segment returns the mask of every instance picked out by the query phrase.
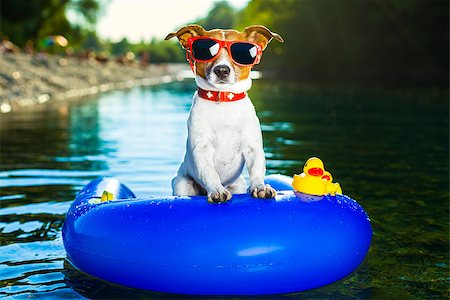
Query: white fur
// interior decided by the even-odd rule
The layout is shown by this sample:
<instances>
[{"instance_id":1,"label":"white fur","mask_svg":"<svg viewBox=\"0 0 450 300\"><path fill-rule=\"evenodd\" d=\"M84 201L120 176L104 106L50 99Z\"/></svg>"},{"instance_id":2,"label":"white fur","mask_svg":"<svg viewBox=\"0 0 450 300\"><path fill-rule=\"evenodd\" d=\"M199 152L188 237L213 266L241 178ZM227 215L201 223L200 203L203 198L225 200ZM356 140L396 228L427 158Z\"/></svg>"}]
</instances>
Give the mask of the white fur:
<instances>
[{"instance_id":1,"label":"white fur","mask_svg":"<svg viewBox=\"0 0 450 300\"><path fill-rule=\"evenodd\" d=\"M246 91L247 91L251 88L252 84L252 80L249 78L239 81L233 84L212 84L203 78L199 76L196 76L195 79L197 86L205 90L221 91L219 90L236 93L240 93Z\"/></svg>"},{"instance_id":2,"label":"white fur","mask_svg":"<svg viewBox=\"0 0 450 300\"><path fill-rule=\"evenodd\" d=\"M247 188L241 174L245 163L250 174L250 191L264 189L265 161L260 124L253 105L248 96L239 101L218 103L200 98L196 92L193 97L193 101L188 122L188 130L187 147L184 159L172 184L174 195L197 195L205 192L210 195L227 193L226 189L233 193L245 193ZM196 75L196 82L199 87L206 90L240 92L246 91L252 86L250 78L231 84L214 84Z\"/></svg>"}]
</instances>

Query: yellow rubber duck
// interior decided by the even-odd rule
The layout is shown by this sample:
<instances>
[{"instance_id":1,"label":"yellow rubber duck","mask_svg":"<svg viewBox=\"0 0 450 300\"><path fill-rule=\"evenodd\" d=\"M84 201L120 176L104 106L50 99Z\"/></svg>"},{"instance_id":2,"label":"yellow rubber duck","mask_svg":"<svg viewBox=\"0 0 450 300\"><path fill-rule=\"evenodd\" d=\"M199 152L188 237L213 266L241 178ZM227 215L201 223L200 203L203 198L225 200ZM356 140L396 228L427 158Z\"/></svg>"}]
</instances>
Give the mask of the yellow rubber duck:
<instances>
[{"instance_id":1,"label":"yellow rubber duck","mask_svg":"<svg viewBox=\"0 0 450 300\"><path fill-rule=\"evenodd\" d=\"M330 172L326 171L325 170L323 177L322 175L322 179L324 179L327 181L326 188L327 193L333 196L337 194L342 194L342 190L339 183L338 182L334 183L332 182L333 180L333 178Z\"/></svg>"},{"instance_id":2,"label":"yellow rubber duck","mask_svg":"<svg viewBox=\"0 0 450 300\"><path fill-rule=\"evenodd\" d=\"M320 159L316 157L310 157L306 162L303 169L303 173L299 175L295 174L292 185L295 191L301 192L307 194L319 196L325 195L327 192L326 188L327 180L321 178L325 174L324 164Z\"/></svg>"},{"instance_id":3,"label":"yellow rubber duck","mask_svg":"<svg viewBox=\"0 0 450 300\"><path fill-rule=\"evenodd\" d=\"M292 186L294 190L302 193L311 195L322 196L328 194L334 195L337 194L342 194L342 190L339 183L333 183L332 180L333 179L331 173L325 170L323 162L319 158L315 157L310 157L306 162L303 169L303 173L299 175L294 175Z\"/></svg>"}]
</instances>

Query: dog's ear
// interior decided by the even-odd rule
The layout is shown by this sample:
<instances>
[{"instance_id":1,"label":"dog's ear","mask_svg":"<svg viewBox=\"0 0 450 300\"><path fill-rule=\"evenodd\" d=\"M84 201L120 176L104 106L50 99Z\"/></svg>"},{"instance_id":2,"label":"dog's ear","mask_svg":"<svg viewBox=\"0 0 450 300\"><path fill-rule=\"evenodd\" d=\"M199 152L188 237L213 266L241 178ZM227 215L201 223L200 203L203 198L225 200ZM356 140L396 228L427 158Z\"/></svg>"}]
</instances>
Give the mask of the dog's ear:
<instances>
[{"instance_id":1,"label":"dog's ear","mask_svg":"<svg viewBox=\"0 0 450 300\"><path fill-rule=\"evenodd\" d=\"M178 30L177 32L173 32L169 34L165 37L165 40L168 40L176 36L178 39L183 48L187 49L188 45L188 39L191 37L199 36L204 35L205 31L205 29L201 26L196 24L192 24L183 27Z\"/></svg>"},{"instance_id":2,"label":"dog's ear","mask_svg":"<svg viewBox=\"0 0 450 300\"><path fill-rule=\"evenodd\" d=\"M269 29L261 25L254 25L252 26L246 27L243 32L245 36L248 41L256 43L262 46L263 51L264 50L269 42L274 38L278 41L282 43L284 42L283 38L278 34L270 31Z\"/></svg>"}]
</instances>

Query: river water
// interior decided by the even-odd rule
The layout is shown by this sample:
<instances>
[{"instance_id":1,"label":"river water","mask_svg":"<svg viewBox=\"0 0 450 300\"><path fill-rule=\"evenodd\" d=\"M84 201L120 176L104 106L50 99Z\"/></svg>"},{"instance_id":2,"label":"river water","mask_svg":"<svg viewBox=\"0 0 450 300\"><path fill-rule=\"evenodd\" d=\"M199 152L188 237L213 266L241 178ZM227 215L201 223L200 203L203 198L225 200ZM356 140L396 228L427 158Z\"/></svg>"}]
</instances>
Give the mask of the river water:
<instances>
[{"instance_id":1,"label":"river water","mask_svg":"<svg viewBox=\"0 0 450 300\"><path fill-rule=\"evenodd\" d=\"M260 80L255 82L250 94L257 110L263 132L268 173L292 174L301 172L305 160L311 156L320 156L346 194L357 200L371 217L374 234L372 245L366 260L360 268L346 279L316 290L281 296L285 298L315 299L382 298L449 298L449 120L448 93L434 90L398 90L331 88L276 83ZM81 274L66 263L61 231L66 213L74 196L89 181L99 176L113 176L124 182L139 196L163 196L171 193L170 182L184 154L186 134L186 124L194 85L189 82L111 92L69 103L58 103L41 110L1 116L0 181L0 296L19 298L130 298L173 299L174 296L119 287Z\"/></svg>"}]
</instances>

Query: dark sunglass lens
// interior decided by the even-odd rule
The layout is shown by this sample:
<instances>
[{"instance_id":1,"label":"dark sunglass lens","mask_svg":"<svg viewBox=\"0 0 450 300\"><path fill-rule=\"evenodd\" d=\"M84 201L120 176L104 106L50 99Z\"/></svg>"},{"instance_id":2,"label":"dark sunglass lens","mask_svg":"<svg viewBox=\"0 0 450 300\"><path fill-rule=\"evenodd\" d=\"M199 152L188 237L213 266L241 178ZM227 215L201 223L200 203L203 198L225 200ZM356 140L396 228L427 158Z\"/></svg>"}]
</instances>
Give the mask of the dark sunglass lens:
<instances>
[{"instance_id":1,"label":"dark sunglass lens","mask_svg":"<svg viewBox=\"0 0 450 300\"><path fill-rule=\"evenodd\" d=\"M246 43L233 43L230 50L231 50L232 57L234 61L240 64L246 65L254 63L256 59L258 50L256 46L254 44Z\"/></svg>"},{"instance_id":2,"label":"dark sunglass lens","mask_svg":"<svg viewBox=\"0 0 450 300\"><path fill-rule=\"evenodd\" d=\"M192 45L193 56L195 59L202 60L209 60L216 56L219 51L220 45L215 41L211 39L198 39L193 42Z\"/></svg>"}]
</instances>

